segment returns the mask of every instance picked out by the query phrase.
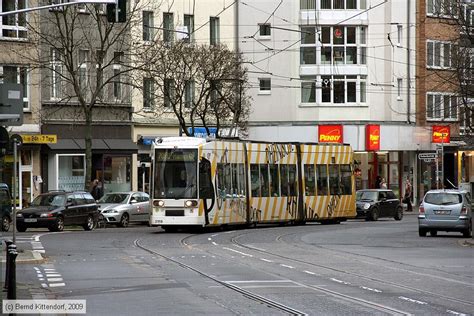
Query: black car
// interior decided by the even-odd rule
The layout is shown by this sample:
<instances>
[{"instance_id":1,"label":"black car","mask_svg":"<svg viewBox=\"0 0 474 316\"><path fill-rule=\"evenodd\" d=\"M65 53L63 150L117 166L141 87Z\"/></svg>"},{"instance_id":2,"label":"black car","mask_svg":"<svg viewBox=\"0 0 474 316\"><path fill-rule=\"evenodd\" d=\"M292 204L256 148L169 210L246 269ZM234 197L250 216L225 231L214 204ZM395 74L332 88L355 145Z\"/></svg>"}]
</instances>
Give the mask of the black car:
<instances>
[{"instance_id":1,"label":"black car","mask_svg":"<svg viewBox=\"0 0 474 316\"><path fill-rule=\"evenodd\" d=\"M29 207L17 212L16 221L16 227L19 232L24 232L28 228L32 228L43 227L47 228L51 231L62 231L66 225L80 225L86 230L93 230L97 223L99 213L97 204L89 192L72 192L56 191L42 194L35 198Z\"/></svg>"},{"instance_id":2,"label":"black car","mask_svg":"<svg viewBox=\"0 0 474 316\"><path fill-rule=\"evenodd\" d=\"M364 190L358 190L356 193L356 197L357 217L361 217L367 220L375 221L381 217L392 217L396 220L401 220L403 217L403 209L399 199L395 195L392 190L382 189L368 189Z\"/></svg>"},{"instance_id":3,"label":"black car","mask_svg":"<svg viewBox=\"0 0 474 316\"><path fill-rule=\"evenodd\" d=\"M1 221L0 230L3 231L7 231L9 230L12 218L11 216L12 214L12 201L8 186L4 183L0 183L0 213Z\"/></svg>"}]
</instances>

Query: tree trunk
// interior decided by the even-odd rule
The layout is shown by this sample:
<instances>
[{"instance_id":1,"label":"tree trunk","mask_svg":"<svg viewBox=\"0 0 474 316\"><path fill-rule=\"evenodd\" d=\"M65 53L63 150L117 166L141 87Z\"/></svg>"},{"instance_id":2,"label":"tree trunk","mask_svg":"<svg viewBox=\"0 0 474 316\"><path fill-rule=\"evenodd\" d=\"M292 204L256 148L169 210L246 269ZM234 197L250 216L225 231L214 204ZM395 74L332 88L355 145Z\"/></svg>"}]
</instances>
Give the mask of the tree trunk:
<instances>
[{"instance_id":1,"label":"tree trunk","mask_svg":"<svg viewBox=\"0 0 474 316\"><path fill-rule=\"evenodd\" d=\"M84 188L87 192L89 189L89 184L93 180L92 177L92 108L86 106L84 107L85 115L85 149L86 167L86 171Z\"/></svg>"}]
</instances>

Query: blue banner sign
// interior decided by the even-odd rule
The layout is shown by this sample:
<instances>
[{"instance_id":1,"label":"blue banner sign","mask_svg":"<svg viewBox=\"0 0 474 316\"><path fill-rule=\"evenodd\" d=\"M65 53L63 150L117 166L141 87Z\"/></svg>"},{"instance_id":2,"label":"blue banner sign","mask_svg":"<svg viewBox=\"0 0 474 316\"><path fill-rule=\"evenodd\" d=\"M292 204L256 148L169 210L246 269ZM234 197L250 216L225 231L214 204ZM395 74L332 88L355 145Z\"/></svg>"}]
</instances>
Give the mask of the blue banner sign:
<instances>
[{"instance_id":1,"label":"blue banner sign","mask_svg":"<svg viewBox=\"0 0 474 316\"><path fill-rule=\"evenodd\" d=\"M192 131L193 128L189 127L187 130L190 135L195 137L204 138L210 137L212 138L216 138L216 134L217 128L209 128L209 131L210 135L207 134L206 128L202 127L195 127L194 130L194 134Z\"/></svg>"}]
</instances>

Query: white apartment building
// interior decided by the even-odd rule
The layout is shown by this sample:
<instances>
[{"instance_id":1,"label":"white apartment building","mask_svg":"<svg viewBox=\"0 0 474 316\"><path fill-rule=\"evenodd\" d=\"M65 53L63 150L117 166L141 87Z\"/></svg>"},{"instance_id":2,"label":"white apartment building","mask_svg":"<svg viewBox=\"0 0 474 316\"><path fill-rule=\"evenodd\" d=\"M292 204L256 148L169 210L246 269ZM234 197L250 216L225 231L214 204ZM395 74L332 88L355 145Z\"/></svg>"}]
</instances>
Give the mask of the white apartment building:
<instances>
[{"instance_id":1,"label":"white apartment building","mask_svg":"<svg viewBox=\"0 0 474 316\"><path fill-rule=\"evenodd\" d=\"M338 141L351 144L356 153L357 188L374 187L377 176L385 178L390 188L398 194L403 194L402 186L407 176L416 184L416 151L429 149L433 146L430 142L431 132L415 126L416 103L415 68L415 0L315 0L283 1L261 0L239 4L239 48L247 59L253 104L250 119L249 138L257 140L314 142L329 141Z\"/></svg>"},{"instance_id":2,"label":"white apartment building","mask_svg":"<svg viewBox=\"0 0 474 316\"><path fill-rule=\"evenodd\" d=\"M148 6L142 11L142 23L138 31L143 42L150 41L156 36L165 41L185 40L190 43L215 45L216 44L226 44L231 50L236 47L237 4L233 1L222 0L177 1L171 0L160 1L150 0ZM157 115L152 108L157 100L153 100L153 91L158 88L153 85L158 84L149 78L143 78L143 92L137 90L133 96L133 101L134 112L133 117L134 125L132 139L138 143L139 151L133 162L134 168L133 178L139 180L134 182L133 189L148 191L148 182L150 171L149 157L151 141L157 137L176 136L180 134L179 125L173 113ZM190 34L186 39L186 31Z\"/></svg>"}]
</instances>

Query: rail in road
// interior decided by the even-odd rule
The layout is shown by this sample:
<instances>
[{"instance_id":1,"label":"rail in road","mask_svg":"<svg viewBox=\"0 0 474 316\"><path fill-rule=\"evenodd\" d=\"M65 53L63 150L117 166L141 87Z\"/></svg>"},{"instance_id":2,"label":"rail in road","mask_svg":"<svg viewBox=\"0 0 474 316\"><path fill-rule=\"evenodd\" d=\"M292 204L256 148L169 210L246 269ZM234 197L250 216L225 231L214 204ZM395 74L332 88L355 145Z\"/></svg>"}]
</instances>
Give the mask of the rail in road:
<instances>
[{"instance_id":1,"label":"rail in road","mask_svg":"<svg viewBox=\"0 0 474 316\"><path fill-rule=\"evenodd\" d=\"M246 233L231 237L231 242L236 246L286 260L314 267L317 267L347 275L351 275L358 278L368 280L395 287L397 288L434 296L465 305L474 306L473 302L464 300L434 292L397 283L386 280L379 279L372 276L365 275L342 269L339 269L332 266L328 266L290 257L279 254L241 243L237 240L241 237L247 235ZM276 240L281 242L285 235L278 235ZM305 250L299 245L291 242L291 246ZM407 273L413 273L413 271L407 269L397 268ZM445 281L450 281L462 283L468 286L468 284L455 280L443 279ZM347 256L347 251L343 253ZM336 252L336 251L331 249L331 251ZM381 260L378 258L372 258L375 259ZM290 235L292 234L285 234Z\"/></svg>"},{"instance_id":2,"label":"rail in road","mask_svg":"<svg viewBox=\"0 0 474 316\"><path fill-rule=\"evenodd\" d=\"M250 299L261 302L270 307L274 308L292 315L306 315L308 314L286 305L251 292L228 282L219 279L209 274L190 265L163 254L157 251L142 245L139 238L133 242L137 247L147 252L161 257L168 261L172 262L181 267L195 272L200 275L241 294ZM410 313L398 310L394 308L345 294L314 285L308 285L292 281L302 287L309 288L333 297L339 300L342 300L357 304L373 310L377 312L382 312L391 315L411 315ZM184 246L188 246L186 240L194 236L192 235L181 238L180 243Z\"/></svg>"},{"instance_id":3,"label":"rail in road","mask_svg":"<svg viewBox=\"0 0 474 316\"><path fill-rule=\"evenodd\" d=\"M257 294L253 293L235 285L218 279L210 275L187 264L181 262L163 254L142 245L138 239L133 242L137 247L149 253L160 256L168 261L172 262L181 267L187 269L191 270L206 278L210 279L238 293L242 294L250 299L263 303L270 307L274 308L287 313L291 315L307 315L307 314L298 310L285 305Z\"/></svg>"}]
</instances>

